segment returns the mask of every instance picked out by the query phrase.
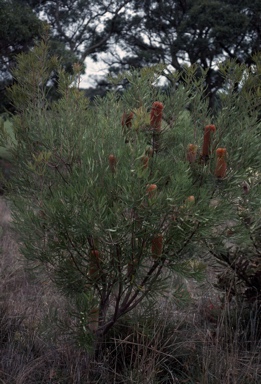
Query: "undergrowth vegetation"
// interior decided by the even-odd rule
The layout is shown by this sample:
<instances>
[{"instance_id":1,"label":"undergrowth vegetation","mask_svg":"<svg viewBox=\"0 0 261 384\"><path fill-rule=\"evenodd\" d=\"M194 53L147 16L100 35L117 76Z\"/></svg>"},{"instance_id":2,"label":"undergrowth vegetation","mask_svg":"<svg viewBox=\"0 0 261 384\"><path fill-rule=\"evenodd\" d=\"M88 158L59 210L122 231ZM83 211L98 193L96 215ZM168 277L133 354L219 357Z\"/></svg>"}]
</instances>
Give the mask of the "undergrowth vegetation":
<instances>
[{"instance_id":1,"label":"undergrowth vegetation","mask_svg":"<svg viewBox=\"0 0 261 384\"><path fill-rule=\"evenodd\" d=\"M220 300L220 294L213 286L216 270L209 270L208 275L210 281L205 281L202 285L194 284L187 285L191 298L187 298L185 305L178 305L171 295L161 299L157 307L151 311L136 310L126 318L118 323L108 334L100 346L99 353L96 358L90 358L85 349L78 346L69 330L73 325L67 311L67 304L44 274L35 276L22 259L18 251L18 245L10 226L10 212L3 198L0 202L1 210L1 244L2 252L1 267L0 356L1 364L0 377L2 382L10 384L41 383L141 383L251 383L256 384L260 382L261 374L260 365L260 313L254 305L246 314L242 308L228 302L223 305ZM64 328L66 321L68 328Z\"/></svg>"}]
</instances>

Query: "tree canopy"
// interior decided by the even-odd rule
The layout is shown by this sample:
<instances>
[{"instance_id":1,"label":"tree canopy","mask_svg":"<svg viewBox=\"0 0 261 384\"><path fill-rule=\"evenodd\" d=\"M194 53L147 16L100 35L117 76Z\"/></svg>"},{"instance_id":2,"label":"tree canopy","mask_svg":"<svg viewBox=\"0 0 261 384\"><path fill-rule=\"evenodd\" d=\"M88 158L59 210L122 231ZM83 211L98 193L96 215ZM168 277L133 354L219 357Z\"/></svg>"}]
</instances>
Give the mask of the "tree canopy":
<instances>
[{"instance_id":1,"label":"tree canopy","mask_svg":"<svg viewBox=\"0 0 261 384\"><path fill-rule=\"evenodd\" d=\"M165 63L169 71L177 70L182 71L185 64L197 64L208 73L206 80L206 94L209 98L209 106L214 109L217 91L223 87L223 77L217 67L218 63L233 59L238 63L253 64L252 56L261 50L261 4L259 0L193 0L98 0L94 1L74 0L55 1L25 0L18 2L14 0L0 0L1 9L0 38L1 50L0 65L1 73L9 72L9 64L16 54L30 47L35 37L39 35L40 18L46 20L50 26L53 45L53 53L63 57L66 69L71 71L72 63L76 61L83 63L88 56L95 61L104 59L109 66L109 72L114 73L130 67L138 68L157 63ZM106 81L103 80L99 87L106 87Z\"/></svg>"},{"instance_id":2,"label":"tree canopy","mask_svg":"<svg viewBox=\"0 0 261 384\"><path fill-rule=\"evenodd\" d=\"M121 37L119 43L126 52L119 62L120 67L132 66L137 67L161 62L165 63L175 70L182 70L184 63L192 64L197 63L204 69L208 70L207 85L207 92L210 97L210 105L213 106L213 97L218 89L223 86L223 78L216 66L218 62L233 58L239 63L253 64L252 56L261 50L261 4L258 0L250 2L246 0L239 1L235 0L172 0L162 1L140 0L134 2L134 12L125 16L125 27Z\"/></svg>"},{"instance_id":3,"label":"tree canopy","mask_svg":"<svg viewBox=\"0 0 261 384\"><path fill-rule=\"evenodd\" d=\"M44 17L52 27L52 33L54 38L62 42L82 60L91 55L95 58L95 53L108 50L111 39L122 31L121 24L122 14L126 6L132 2L132 0L98 0L94 1L74 0L57 1L51 0L41 2L37 9L38 13L41 12L45 15Z\"/></svg>"},{"instance_id":4,"label":"tree canopy","mask_svg":"<svg viewBox=\"0 0 261 384\"><path fill-rule=\"evenodd\" d=\"M28 50L33 44L35 38L40 35L42 22L39 19L34 13L31 7L25 2L0 0L0 80L1 109L8 106L8 102L5 98L5 89L10 83L12 78L10 72L15 65L17 55Z\"/></svg>"},{"instance_id":5,"label":"tree canopy","mask_svg":"<svg viewBox=\"0 0 261 384\"><path fill-rule=\"evenodd\" d=\"M0 0L1 13L0 14L0 48L1 52L0 59L1 71L3 72L14 59L16 55L27 50L33 44L33 39L39 35L41 28L41 22L30 7L24 2Z\"/></svg>"}]
</instances>

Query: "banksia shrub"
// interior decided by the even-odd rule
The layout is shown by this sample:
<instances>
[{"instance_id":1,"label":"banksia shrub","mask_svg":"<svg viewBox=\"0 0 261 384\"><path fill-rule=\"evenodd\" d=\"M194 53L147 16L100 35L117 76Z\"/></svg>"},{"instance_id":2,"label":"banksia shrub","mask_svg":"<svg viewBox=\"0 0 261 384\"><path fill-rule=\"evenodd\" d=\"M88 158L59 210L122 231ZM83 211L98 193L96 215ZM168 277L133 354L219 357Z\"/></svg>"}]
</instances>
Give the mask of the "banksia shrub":
<instances>
[{"instance_id":1,"label":"banksia shrub","mask_svg":"<svg viewBox=\"0 0 261 384\"><path fill-rule=\"evenodd\" d=\"M229 242L246 257L250 254L258 255L260 235L260 171L261 167L259 110L261 102L254 93L246 91L245 84L252 75L246 67L236 67L237 71L224 69L224 76L229 86L240 82L232 77L243 69L239 94L228 87L220 96L220 109L215 116L210 116L204 98L204 77L201 85L193 69L186 68L187 75L174 73L172 84L167 92L155 86L155 69L149 68L145 71L130 71L123 75L130 85L121 95L113 91L90 105L79 87L72 87L74 80L63 72L55 61L59 79L58 90L61 99L53 102L47 99L48 85L54 71L54 61L49 62L48 46L42 43L27 54L19 56L17 68L14 73L16 81L9 94L17 110L13 123L17 143L11 150L15 171L10 178L9 200L13 210L13 225L19 238L20 250L33 266L40 265L69 300L78 339L96 347L118 320L140 305L146 310L165 290L172 289L165 279L179 273L179 277L201 279L204 273L204 264L200 261L203 253L223 262L229 252L227 237L229 232ZM225 177L224 161L216 171L216 157L211 152L212 147L225 147L229 154L229 173L226 177L226 183L217 183L217 178ZM213 145L212 136L215 131L215 125L208 125L202 135L202 125L211 119L219 128ZM196 143L203 142L201 159L196 159ZM246 181L250 186L248 194L242 194L242 185ZM226 262L232 268L234 255ZM6 139L6 132L2 132L2 145ZM92 319L95 326L88 327ZM40 80L35 82L35 72Z\"/></svg>"}]
</instances>

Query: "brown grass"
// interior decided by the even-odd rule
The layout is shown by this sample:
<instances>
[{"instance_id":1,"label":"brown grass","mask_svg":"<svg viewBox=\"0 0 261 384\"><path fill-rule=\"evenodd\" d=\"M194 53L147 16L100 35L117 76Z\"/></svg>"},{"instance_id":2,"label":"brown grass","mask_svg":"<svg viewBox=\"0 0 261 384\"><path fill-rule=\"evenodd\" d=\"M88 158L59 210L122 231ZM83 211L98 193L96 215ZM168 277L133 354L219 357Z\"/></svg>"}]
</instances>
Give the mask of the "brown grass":
<instances>
[{"instance_id":1,"label":"brown grass","mask_svg":"<svg viewBox=\"0 0 261 384\"><path fill-rule=\"evenodd\" d=\"M255 311L245 314L244 310L227 303L221 305L217 293L211 284L213 277L201 287L192 282L187 282L192 298L185 307L178 307L171 295L160 303L159 307L149 312L143 312L139 309L118 323L111 331L95 359L91 359L87 352L76 346L72 337L58 327L57 318L68 318L65 299L61 297L44 273L37 275L27 272L26 264L19 253L18 245L10 227L11 217L7 204L2 197L0 203L1 230L0 243L2 254L0 265L0 383L11 384L56 383L73 384L98 383L103 384L112 383L163 384L178 383L201 384L257 384L261 382L260 338L257 331L258 319Z\"/></svg>"},{"instance_id":2,"label":"brown grass","mask_svg":"<svg viewBox=\"0 0 261 384\"><path fill-rule=\"evenodd\" d=\"M79 367L84 359L81 351L77 351L65 337L60 337L60 331L55 322L56 310L60 316L64 316L65 300L59 294L51 283L44 275L36 276L27 270L25 262L19 253L19 248L13 232L10 227L11 221L10 211L4 198L0 198L1 235L0 240L1 257L0 266L0 383L28 384L33 383L78 383ZM63 381L57 381L57 375L63 377Z\"/></svg>"}]
</instances>

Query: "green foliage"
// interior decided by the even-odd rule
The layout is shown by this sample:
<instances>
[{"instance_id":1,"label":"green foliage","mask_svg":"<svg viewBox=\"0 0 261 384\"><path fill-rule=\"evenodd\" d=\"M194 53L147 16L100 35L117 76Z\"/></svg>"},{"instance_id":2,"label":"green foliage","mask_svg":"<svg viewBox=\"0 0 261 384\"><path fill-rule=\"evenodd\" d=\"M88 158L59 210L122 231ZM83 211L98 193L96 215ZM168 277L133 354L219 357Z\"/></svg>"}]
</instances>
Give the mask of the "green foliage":
<instances>
[{"instance_id":1,"label":"green foliage","mask_svg":"<svg viewBox=\"0 0 261 384\"><path fill-rule=\"evenodd\" d=\"M12 177L10 198L13 209L14 225L19 236L23 255L31 262L33 267L43 265L50 277L70 300L79 342L87 347L96 339L103 338L118 320L141 303L152 305L158 297L170 289L170 277L174 274L182 277L199 279L203 277L204 267L200 257L209 251L217 257L228 250L228 239L237 247L250 247L254 234L252 228L246 226L239 213L242 192L241 183L248 179L250 169L256 173L260 168L260 127L257 116L258 101L255 92L246 90L251 74L245 67L241 67L241 92L237 95L229 89L221 95L222 108L214 122L209 114L205 98L201 96L204 89L204 78L195 77L195 68L187 68L186 73L176 74L172 77L183 76L184 80L178 88L174 87L166 95L157 88L152 70L127 73L129 86L122 96L113 91L103 99L97 98L91 107L78 86L80 66L74 65L74 75L70 76L60 69L56 59L49 59L47 42L42 42L29 53L18 58L18 67L14 74L17 82L9 93L18 112L12 121L17 145L11 149L16 172ZM193 163L187 160L187 146L191 143L202 147L204 125L216 122L217 128L209 157L204 157L199 150ZM216 147L226 147L229 155L226 174L219 181L215 175L216 161L215 151ZM59 101L48 102L46 84L54 68L59 75ZM258 198L259 184L254 183L247 198L252 206L251 218L256 222L261 207ZM159 115L151 109L157 99L157 105L165 105L164 118L160 127L154 127L150 112L157 121ZM223 73L228 84L234 81L232 74L239 70L232 62ZM134 113L130 124L122 124L123 114ZM231 221L233 225L234 235L230 238ZM180 300L179 289L176 298Z\"/></svg>"},{"instance_id":2,"label":"green foliage","mask_svg":"<svg viewBox=\"0 0 261 384\"><path fill-rule=\"evenodd\" d=\"M17 54L29 48L35 38L40 35L42 23L33 12L31 8L27 5L15 0L10 1L2 0L0 2L1 11L0 18L0 27L1 57L0 62L2 66L8 60L13 60Z\"/></svg>"},{"instance_id":3,"label":"green foliage","mask_svg":"<svg viewBox=\"0 0 261 384\"><path fill-rule=\"evenodd\" d=\"M7 109L11 110L10 100L6 96L6 89L12 82L10 71L10 68L13 68L15 64L17 54L28 51L33 44L34 39L40 36L42 28L42 22L37 17L29 6L20 1L12 0L13 1L0 0L0 7L1 11L0 16L0 76L1 74L0 83L0 113L3 113Z\"/></svg>"},{"instance_id":4,"label":"green foliage","mask_svg":"<svg viewBox=\"0 0 261 384\"><path fill-rule=\"evenodd\" d=\"M19 53L26 52L32 48L37 40L39 40L46 30L46 24L41 17L37 17L36 10L40 12L39 5L31 1L21 1L14 0L8 1L4 0L0 0L0 7L1 11L0 16L0 72L1 76L0 83L0 113L7 111L13 111L13 107L10 102L7 96L7 88L12 84L14 80L12 76L16 63L16 58ZM72 64L77 60L74 52L65 47L65 43L53 38L50 44L50 51L51 55L60 56L60 62L64 69L72 74ZM52 97L55 97L55 87L52 89L56 79L56 72L50 74L53 81L48 84L52 92Z\"/></svg>"}]
</instances>

